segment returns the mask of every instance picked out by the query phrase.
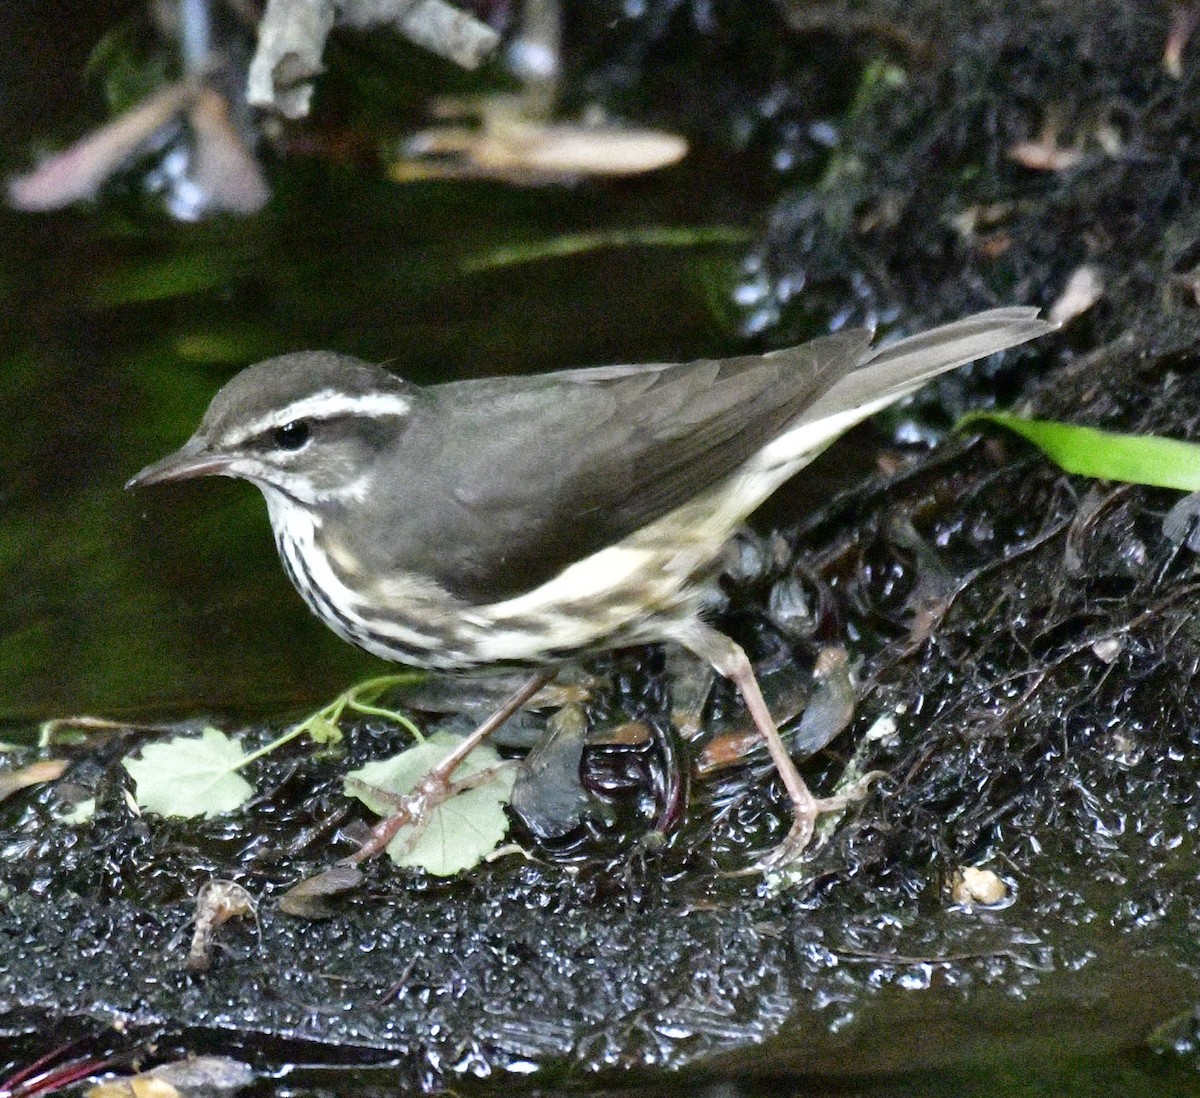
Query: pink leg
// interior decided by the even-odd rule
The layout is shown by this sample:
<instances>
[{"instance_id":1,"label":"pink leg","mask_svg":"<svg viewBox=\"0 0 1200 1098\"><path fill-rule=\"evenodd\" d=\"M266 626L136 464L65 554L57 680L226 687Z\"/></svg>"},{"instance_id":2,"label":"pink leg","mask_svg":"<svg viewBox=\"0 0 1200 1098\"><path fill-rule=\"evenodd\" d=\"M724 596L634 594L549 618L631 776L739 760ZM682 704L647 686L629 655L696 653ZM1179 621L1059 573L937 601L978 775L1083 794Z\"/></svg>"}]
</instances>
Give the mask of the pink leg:
<instances>
[{"instance_id":1,"label":"pink leg","mask_svg":"<svg viewBox=\"0 0 1200 1098\"><path fill-rule=\"evenodd\" d=\"M841 796L819 799L811 793L790 756L764 700L749 660L742 648L729 638L699 620L688 623L674 634L675 638L699 657L711 663L718 673L732 681L738 689L750 715L763 738L792 803L794 815L793 825L783 843L760 861L762 868L784 865L797 859L810 843L817 819L822 813L840 810L857 798L853 796Z\"/></svg>"},{"instance_id":2,"label":"pink leg","mask_svg":"<svg viewBox=\"0 0 1200 1098\"><path fill-rule=\"evenodd\" d=\"M422 829L428 822L432 809L455 793L474 784L470 778L458 784L451 781L453 773L466 757L534 696L553 677L553 673L538 671L435 767L421 779L408 794L391 798L397 810L374 826L369 837L356 852L341 860L341 865L355 865L381 852L401 828L410 824Z\"/></svg>"}]
</instances>

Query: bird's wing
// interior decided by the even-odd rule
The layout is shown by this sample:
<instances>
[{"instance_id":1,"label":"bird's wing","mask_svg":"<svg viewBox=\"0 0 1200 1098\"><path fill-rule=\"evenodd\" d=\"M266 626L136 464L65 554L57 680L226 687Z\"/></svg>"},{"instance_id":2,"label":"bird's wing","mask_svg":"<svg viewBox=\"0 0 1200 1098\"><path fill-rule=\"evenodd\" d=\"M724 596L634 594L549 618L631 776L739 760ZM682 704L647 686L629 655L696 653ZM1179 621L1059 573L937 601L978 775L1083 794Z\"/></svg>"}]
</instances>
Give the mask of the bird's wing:
<instances>
[{"instance_id":1,"label":"bird's wing","mask_svg":"<svg viewBox=\"0 0 1200 1098\"><path fill-rule=\"evenodd\" d=\"M393 546L393 560L376 562L394 571L421 571L469 602L494 601L516 595L550 579L569 564L614 543L684 503L732 473L866 355L870 338L863 332L847 332L767 355L652 367L605 367L532 377L457 383L432 387L395 451L388 536L374 543Z\"/></svg>"},{"instance_id":2,"label":"bird's wing","mask_svg":"<svg viewBox=\"0 0 1200 1098\"><path fill-rule=\"evenodd\" d=\"M597 368L532 377L457 383L429 388L394 455L393 505L378 512L388 528L363 541L391 546L391 558L375 562L382 571L415 571L431 576L456 595L474 603L500 601L536 587L576 561L615 543L701 494L743 466L755 470L744 499L747 512L842 431L943 371L1050 331L1033 309L1003 309L975 315L872 352L867 332L846 332L766 355L662 366Z\"/></svg>"}]
</instances>

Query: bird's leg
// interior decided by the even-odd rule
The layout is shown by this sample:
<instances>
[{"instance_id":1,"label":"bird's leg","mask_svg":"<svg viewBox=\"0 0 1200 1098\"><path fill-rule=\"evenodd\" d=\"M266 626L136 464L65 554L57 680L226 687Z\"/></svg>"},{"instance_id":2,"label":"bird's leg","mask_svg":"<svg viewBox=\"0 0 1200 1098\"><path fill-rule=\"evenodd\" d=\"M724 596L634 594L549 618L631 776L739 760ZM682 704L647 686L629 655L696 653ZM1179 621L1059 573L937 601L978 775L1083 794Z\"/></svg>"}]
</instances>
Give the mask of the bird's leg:
<instances>
[{"instance_id":1,"label":"bird's leg","mask_svg":"<svg viewBox=\"0 0 1200 1098\"><path fill-rule=\"evenodd\" d=\"M841 810L858 797L850 794L817 799L808 788L790 756L763 697L751 664L743 649L736 642L698 619L687 623L674 633L674 637L698 656L710 662L717 672L735 684L757 729L763 738L792 803L794 815L793 825L783 842L760 861L763 868L785 865L799 857L811 841L817 818L823 813Z\"/></svg>"},{"instance_id":2,"label":"bird's leg","mask_svg":"<svg viewBox=\"0 0 1200 1098\"><path fill-rule=\"evenodd\" d=\"M396 810L373 827L370 834L357 851L343 859L340 864L353 865L372 857L384 849L399 830L409 824L421 830L428 824L432 810L455 793L472 785L471 778L457 784L450 779L463 760L541 690L554 677L552 672L540 671L533 675L468 736L417 782L410 792L401 796L389 797Z\"/></svg>"}]
</instances>

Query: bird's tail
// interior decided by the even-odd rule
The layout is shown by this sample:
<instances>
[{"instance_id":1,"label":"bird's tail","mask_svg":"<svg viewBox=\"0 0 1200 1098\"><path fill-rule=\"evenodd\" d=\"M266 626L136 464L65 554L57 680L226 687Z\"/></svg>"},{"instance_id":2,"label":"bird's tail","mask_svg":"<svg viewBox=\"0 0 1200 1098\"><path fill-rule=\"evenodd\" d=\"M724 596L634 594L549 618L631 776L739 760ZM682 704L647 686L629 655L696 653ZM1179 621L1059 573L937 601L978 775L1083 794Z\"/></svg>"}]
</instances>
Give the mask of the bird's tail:
<instances>
[{"instance_id":1,"label":"bird's tail","mask_svg":"<svg viewBox=\"0 0 1200 1098\"><path fill-rule=\"evenodd\" d=\"M947 371L1033 339L1054 330L1055 325L1040 319L1035 308L1012 307L986 311L903 339L881 348L854 371L847 375L806 414L806 419L826 400L844 404L864 404L882 401L881 407L913 391L927 380Z\"/></svg>"},{"instance_id":2,"label":"bird's tail","mask_svg":"<svg viewBox=\"0 0 1200 1098\"><path fill-rule=\"evenodd\" d=\"M985 311L907 338L868 353L860 366L845 375L819 398L782 434L762 451L754 463L760 471L776 469L784 480L852 426L908 395L933 377L967 363L1039 337L1053 330L1056 326L1039 318L1036 308L1012 307Z\"/></svg>"}]
</instances>

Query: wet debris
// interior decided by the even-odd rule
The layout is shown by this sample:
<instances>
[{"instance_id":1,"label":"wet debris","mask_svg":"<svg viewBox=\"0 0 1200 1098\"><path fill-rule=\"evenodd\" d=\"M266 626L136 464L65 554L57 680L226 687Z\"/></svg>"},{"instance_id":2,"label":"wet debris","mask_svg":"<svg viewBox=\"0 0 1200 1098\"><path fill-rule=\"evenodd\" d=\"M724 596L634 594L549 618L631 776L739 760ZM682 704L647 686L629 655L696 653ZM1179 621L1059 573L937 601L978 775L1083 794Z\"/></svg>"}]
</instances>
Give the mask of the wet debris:
<instances>
[{"instance_id":1,"label":"wet debris","mask_svg":"<svg viewBox=\"0 0 1200 1098\"><path fill-rule=\"evenodd\" d=\"M704 731L704 711L716 679L716 672L707 661L701 661L681 647L670 647L666 654L666 674L670 684L672 722L682 740L690 742L696 740Z\"/></svg>"},{"instance_id":2,"label":"wet debris","mask_svg":"<svg viewBox=\"0 0 1200 1098\"><path fill-rule=\"evenodd\" d=\"M855 715L856 691L850 669L849 656L845 648L840 646L826 646L819 651L813 669L813 689L796 730L788 739L792 751L804 757L815 754L836 739L851 723Z\"/></svg>"},{"instance_id":3,"label":"wet debris","mask_svg":"<svg viewBox=\"0 0 1200 1098\"><path fill-rule=\"evenodd\" d=\"M89 1089L84 1098L226 1098L249 1086L254 1080L254 1072L246 1063L224 1056L198 1056L165 1064L134 1075L110 1079Z\"/></svg>"},{"instance_id":4,"label":"wet debris","mask_svg":"<svg viewBox=\"0 0 1200 1098\"><path fill-rule=\"evenodd\" d=\"M213 940L216 929L232 918L246 916L253 917L261 939L261 928L258 923L256 902L248 890L238 883L227 880L215 879L206 883L197 895L194 917L194 931L185 964L186 970L196 973L206 972L212 965Z\"/></svg>"},{"instance_id":5,"label":"wet debris","mask_svg":"<svg viewBox=\"0 0 1200 1098\"><path fill-rule=\"evenodd\" d=\"M288 915L308 919L324 919L333 917L341 909L333 902L356 890L364 879L364 873L354 865L339 863L327 870L301 881L286 891L279 899L279 910Z\"/></svg>"},{"instance_id":6,"label":"wet debris","mask_svg":"<svg viewBox=\"0 0 1200 1098\"><path fill-rule=\"evenodd\" d=\"M760 676L768 703L781 726L800 715L796 727L782 732L791 752L798 758L807 758L817 754L848 728L855 714L856 691L849 667L849 658L845 648L830 646L819 650L810 678L782 671ZM696 759L694 769L698 780L709 780L734 767L742 766L765 751L763 740L747 719L741 717L734 726L718 732L706 743ZM865 784L860 792L851 793L859 800L868 788ZM792 688L786 695L781 688Z\"/></svg>"},{"instance_id":7,"label":"wet debris","mask_svg":"<svg viewBox=\"0 0 1200 1098\"><path fill-rule=\"evenodd\" d=\"M1105 290L1105 281L1100 271L1095 265L1085 264L1073 269L1062 292L1047 311L1047 319L1052 323L1061 326L1069 323L1089 310L1103 297Z\"/></svg>"},{"instance_id":8,"label":"wet debris","mask_svg":"<svg viewBox=\"0 0 1200 1098\"><path fill-rule=\"evenodd\" d=\"M561 837L580 825L586 814L603 814L601 803L581 784L580 767L587 738L587 720L581 706L562 707L549 721L547 736L521 763L511 796L510 805L533 835L540 840Z\"/></svg>"},{"instance_id":9,"label":"wet debris","mask_svg":"<svg viewBox=\"0 0 1200 1098\"><path fill-rule=\"evenodd\" d=\"M762 756L766 749L764 741L748 715L740 707L722 722L709 721L706 727L708 738L696 758L695 769L697 777L705 779L731 767L740 766L754 755ZM813 692L813 676L808 670L793 664L785 663L773 667L756 669L765 700L778 725L782 727L793 721L801 714ZM785 742L789 741L790 733L784 731Z\"/></svg>"},{"instance_id":10,"label":"wet debris","mask_svg":"<svg viewBox=\"0 0 1200 1098\"><path fill-rule=\"evenodd\" d=\"M1006 881L992 870L973 866L964 866L953 871L950 882L951 895L955 903L968 907L986 906L991 907L998 906L1010 898L1010 888Z\"/></svg>"},{"instance_id":11,"label":"wet debris","mask_svg":"<svg viewBox=\"0 0 1200 1098\"><path fill-rule=\"evenodd\" d=\"M1173 504L1164 517L1162 523L1162 535L1176 545L1183 546L1194 552L1200 552L1200 491L1186 495Z\"/></svg>"}]
</instances>

